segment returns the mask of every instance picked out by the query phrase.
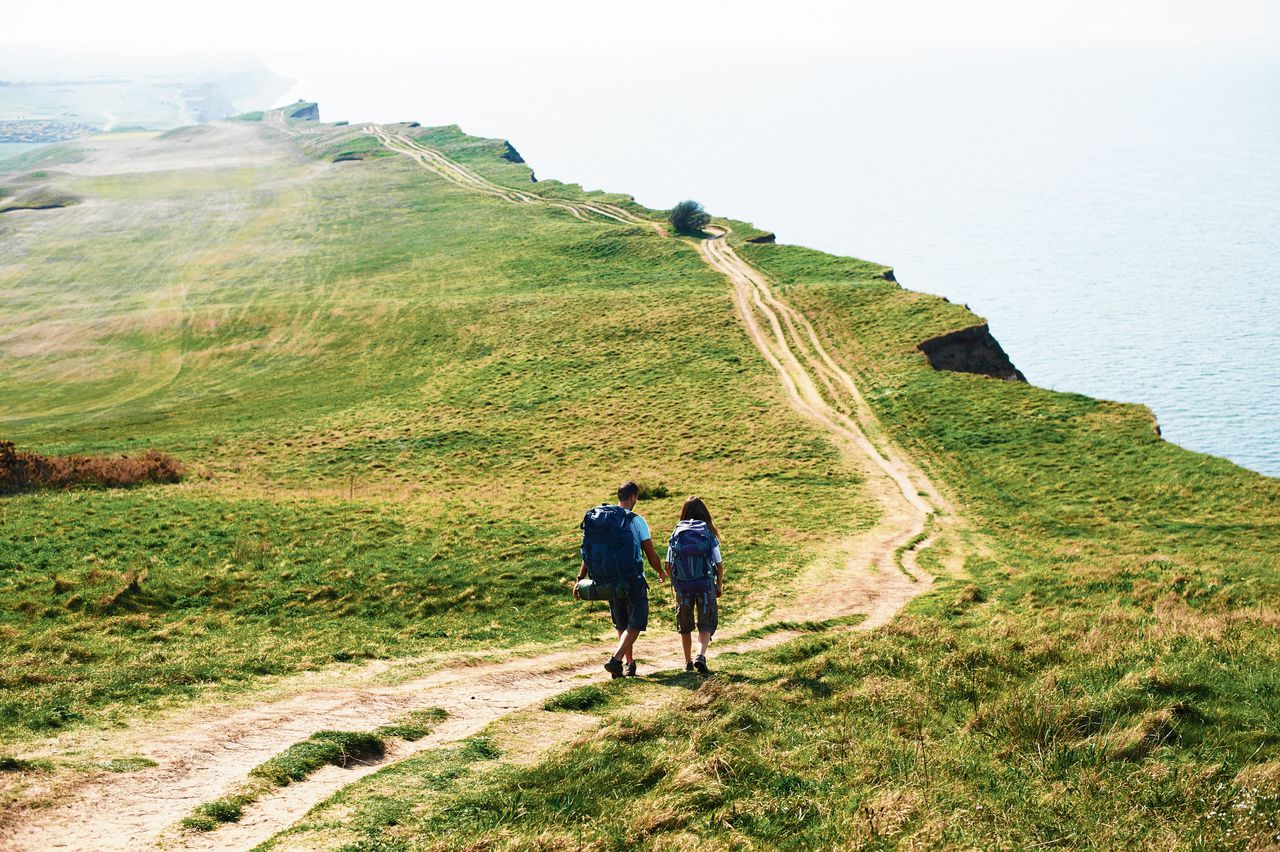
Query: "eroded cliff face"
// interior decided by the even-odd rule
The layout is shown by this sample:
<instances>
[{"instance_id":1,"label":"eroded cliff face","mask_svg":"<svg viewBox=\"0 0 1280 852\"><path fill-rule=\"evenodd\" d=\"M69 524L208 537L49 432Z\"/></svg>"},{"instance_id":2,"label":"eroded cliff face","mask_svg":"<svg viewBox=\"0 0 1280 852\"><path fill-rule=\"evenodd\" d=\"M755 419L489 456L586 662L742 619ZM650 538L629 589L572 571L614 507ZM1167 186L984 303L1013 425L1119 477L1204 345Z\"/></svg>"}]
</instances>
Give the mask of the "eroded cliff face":
<instances>
[{"instance_id":1,"label":"eroded cliff face","mask_svg":"<svg viewBox=\"0 0 1280 852\"><path fill-rule=\"evenodd\" d=\"M986 323L977 325L940 335L921 342L917 348L924 353L934 369L980 374L1008 381L1026 382L1026 378L1013 364L996 339L992 336Z\"/></svg>"},{"instance_id":2,"label":"eroded cliff face","mask_svg":"<svg viewBox=\"0 0 1280 852\"><path fill-rule=\"evenodd\" d=\"M320 119L318 104L314 102L306 102L301 100L296 103L284 108L284 117L289 120L318 122Z\"/></svg>"},{"instance_id":3,"label":"eroded cliff face","mask_svg":"<svg viewBox=\"0 0 1280 852\"><path fill-rule=\"evenodd\" d=\"M503 144L505 148L501 155L502 158L510 162L520 164L524 164L525 160L508 140L503 140Z\"/></svg>"}]
</instances>

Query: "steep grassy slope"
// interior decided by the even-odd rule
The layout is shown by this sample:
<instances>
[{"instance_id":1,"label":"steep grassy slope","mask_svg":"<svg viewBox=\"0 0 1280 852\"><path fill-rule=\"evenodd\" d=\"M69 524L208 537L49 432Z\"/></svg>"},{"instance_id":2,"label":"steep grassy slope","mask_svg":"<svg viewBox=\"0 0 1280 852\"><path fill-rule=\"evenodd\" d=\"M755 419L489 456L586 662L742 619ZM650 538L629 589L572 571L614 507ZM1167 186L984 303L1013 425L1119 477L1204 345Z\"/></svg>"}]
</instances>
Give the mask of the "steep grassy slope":
<instances>
[{"instance_id":1,"label":"steep grassy slope","mask_svg":"<svg viewBox=\"0 0 1280 852\"><path fill-rule=\"evenodd\" d=\"M824 542L875 522L854 470L813 427L789 411L772 376L737 326L723 281L685 247L636 227L584 222L558 211L485 199L445 183L401 156L332 163L359 140L359 129L234 123L145 136L92 138L53 172L15 173L11 180L55 181L84 199L76 208L8 213L0 222L0 429L23 448L49 452L115 452L153 446L179 455L195 472L184 485L135 491L24 495L0 500L0 737L16 745L58 727L127 716L158 701L186 701L209 686L360 658L580 643L607 627L599 608L569 601L577 518L622 478L637 477L659 496L641 506L659 532L673 523L679 500L693 490L707 495L733 547L735 575L725 602L726 622L761 621L787 578ZM500 158L506 147L445 128L421 133L452 155L528 185L528 169Z\"/></svg>"}]
</instances>

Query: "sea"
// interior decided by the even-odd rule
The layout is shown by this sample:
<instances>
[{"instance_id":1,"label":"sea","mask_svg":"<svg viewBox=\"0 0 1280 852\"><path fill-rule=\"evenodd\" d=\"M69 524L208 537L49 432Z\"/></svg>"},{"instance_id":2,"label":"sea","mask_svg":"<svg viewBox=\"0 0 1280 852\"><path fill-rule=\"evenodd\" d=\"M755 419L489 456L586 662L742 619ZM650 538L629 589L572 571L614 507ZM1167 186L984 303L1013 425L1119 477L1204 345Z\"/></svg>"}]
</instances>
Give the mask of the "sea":
<instances>
[{"instance_id":1,"label":"sea","mask_svg":"<svg viewBox=\"0 0 1280 852\"><path fill-rule=\"evenodd\" d=\"M1169 441L1280 477L1280 58L1269 53L1210 50L823 49L777 50L759 45L736 51L612 52L576 44L572 50L384 57L377 62L334 64L329 56L280 56L271 66L298 81L289 97L319 100L322 118L455 124L472 134L508 138L540 176L631 194L657 209L691 197L712 211L776 231L779 240L890 264L905 287L947 296L981 314L1028 380L1045 387L1149 405Z\"/></svg>"},{"instance_id":2,"label":"sea","mask_svg":"<svg viewBox=\"0 0 1280 852\"><path fill-rule=\"evenodd\" d=\"M0 142L0 161L19 155L43 146L45 143L6 143Z\"/></svg>"}]
</instances>

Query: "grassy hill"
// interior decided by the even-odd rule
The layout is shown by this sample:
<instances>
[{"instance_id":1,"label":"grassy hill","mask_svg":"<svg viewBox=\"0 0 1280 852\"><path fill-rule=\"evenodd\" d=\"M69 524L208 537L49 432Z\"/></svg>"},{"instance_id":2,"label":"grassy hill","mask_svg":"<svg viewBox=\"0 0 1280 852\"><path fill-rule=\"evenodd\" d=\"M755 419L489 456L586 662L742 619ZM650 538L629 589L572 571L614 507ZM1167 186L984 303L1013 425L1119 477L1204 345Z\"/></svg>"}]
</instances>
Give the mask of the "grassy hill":
<instances>
[{"instance_id":1,"label":"grassy hill","mask_svg":"<svg viewBox=\"0 0 1280 852\"><path fill-rule=\"evenodd\" d=\"M966 515L992 536L993 552L967 560L970 579L913 602L896 624L872 634L823 634L727 664L727 675L662 714L606 713L604 730L531 768L508 770L471 789L454 789L404 828L391 828L370 799L353 790L311 819L314 828L336 807L359 805L343 824L392 841L368 848L443 848L447 843L545 848L713 847L809 849L845 846L1143 848L1272 848L1280 839L1280 613L1280 482L1160 441L1146 409L927 368L909 344L948 323L956 308L868 276L862 265L795 247L742 245L739 250L784 287L861 379L884 422L955 491ZM396 790L398 801L422 798Z\"/></svg>"},{"instance_id":2,"label":"grassy hill","mask_svg":"<svg viewBox=\"0 0 1280 852\"><path fill-rule=\"evenodd\" d=\"M52 181L82 200L72 208L0 214L0 354L0 435L39 452L122 452L150 446L177 454L197 472L179 487L21 495L0 500L1 742L16 753L61 728L89 728L259 685L271 676L355 659L514 653L581 644L606 629L600 612L567 601L578 513L631 475L654 495L640 508L662 530L688 491L706 495L731 546L733 582L724 621L761 626L792 589L790 580L834 542L879 520L858 470L816 425L792 411L773 371L742 332L727 285L689 245L638 225L579 220L564 210L484 196L444 181L353 127L236 123L142 138L92 140ZM715 679L612 685L581 705L600 725L552 753L492 766L502 748L431 750L370 776L323 805L273 846L365 848L806 848L849 845L1266 848L1280 831L1280 610L1280 482L1160 441L1146 409L930 368L917 343L979 321L964 309L886 281L883 267L794 247L744 243L751 230L734 223L734 246L808 317L839 364L854 375L889 436L924 466L976 533L960 577L943 577L890 626L868 634L826 629L766 651L723 656ZM468 138L455 128L401 128L493 182L529 191L529 173L502 141ZM541 196L586 199L579 187L539 181ZM518 752L520 738L495 722L493 741ZM33 180L10 169L0 183Z\"/></svg>"},{"instance_id":3,"label":"grassy hill","mask_svg":"<svg viewBox=\"0 0 1280 852\"><path fill-rule=\"evenodd\" d=\"M9 368L0 377L0 424L19 447L47 452L127 452L148 446L174 453L197 472L178 488L21 495L0 500L0 619L5 660L0 736L14 744L61 726L124 717L157 700L191 698L208 686L353 659L583 642L608 627L599 609L572 604L564 581L577 572L575 526L584 507L605 499L620 479L635 476L655 495L643 508L657 528L670 526L687 491L705 494L734 535L740 594L725 602L729 613L768 610L771 595L822 542L875 522L874 508L860 497L857 473L818 431L789 410L770 373L738 330L724 283L691 251L637 227L583 222L563 212L514 208L453 188L402 157L330 164L351 129L321 128L299 139L275 127L229 124L148 137L86 141L83 163L53 178L84 198L79 206L0 222L0 239L15 249L1 273L0 346ZM445 128L424 136L463 160L483 158L494 145ZM499 173L528 169L494 158Z\"/></svg>"}]
</instances>

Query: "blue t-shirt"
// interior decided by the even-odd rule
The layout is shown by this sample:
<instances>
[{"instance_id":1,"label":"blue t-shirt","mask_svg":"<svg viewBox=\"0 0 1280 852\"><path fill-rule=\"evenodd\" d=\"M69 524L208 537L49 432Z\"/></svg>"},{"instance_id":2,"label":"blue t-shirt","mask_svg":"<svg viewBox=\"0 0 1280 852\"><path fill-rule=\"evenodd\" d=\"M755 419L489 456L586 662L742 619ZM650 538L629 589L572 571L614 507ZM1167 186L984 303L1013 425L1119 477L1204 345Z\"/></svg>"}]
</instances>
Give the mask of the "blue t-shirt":
<instances>
[{"instance_id":1,"label":"blue t-shirt","mask_svg":"<svg viewBox=\"0 0 1280 852\"><path fill-rule=\"evenodd\" d=\"M651 532L646 520L642 516L633 513L632 518L632 530L635 540L635 561L640 566L639 571L640 576L644 576L644 567L645 561L642 547L642 543L651 538Z\"/></svg>"}]
</instances>

